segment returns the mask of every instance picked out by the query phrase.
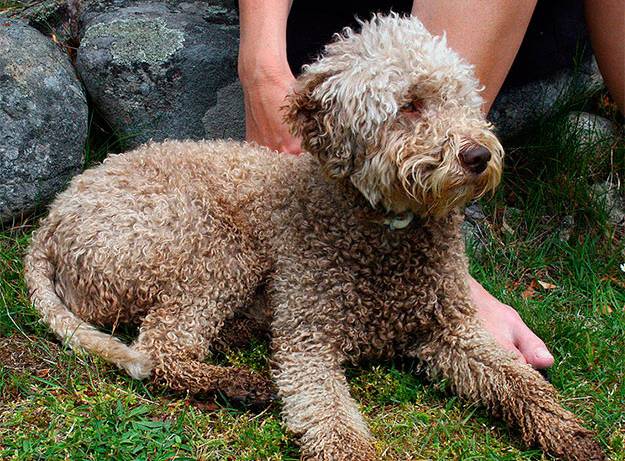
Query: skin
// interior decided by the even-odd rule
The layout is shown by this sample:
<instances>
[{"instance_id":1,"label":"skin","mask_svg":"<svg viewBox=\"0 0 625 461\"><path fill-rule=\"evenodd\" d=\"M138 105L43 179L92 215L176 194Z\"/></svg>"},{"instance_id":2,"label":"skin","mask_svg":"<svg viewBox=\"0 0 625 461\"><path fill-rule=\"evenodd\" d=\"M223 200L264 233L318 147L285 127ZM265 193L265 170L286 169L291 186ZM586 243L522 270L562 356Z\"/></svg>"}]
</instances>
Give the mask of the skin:
<instances>
[{"instance_id":1,"label":"skin","mask_svg":"<svg viewBox=\"0 0 625 461\"><path fill-rule=\"evenodd\" d=\"M240 0L240 49L238 69L244 93L246 120L246 139L278 151L293 154L301 153L300 141L291 134L287 126L283 123L280 109L295 79L289 67L286 52L286 27L290 4L290 0Z\"/></svg>"},{"instance_id":2,"label":"skin","mask_svg":"<svg viewBox=\"0 0 625 461\"><path fill-rule=\"evenodd\" d=\"M246 115L246 139L285 153L296 154L301 152L300 140L291 135L279 111L295 79L289 67L286 55L286 24L291 2L287 0L240 0L241 37L238 69L244 91ZM474 65L477 77L483 85L484 112L488 112L498 93L518 51L536 4L536 0L441 0L437 1L415 0L412 11L433 34L446 34L449 46ZM625 26L623 22L625 3L621 0L586 0L586 15L593 47L606 84L622 112L625 107L624 84L623 78L625 58ZM543 341L532 332L513 308L502 303L484 289L474 278L468 280L472 299L484 326L502 347L515 353L520 360L539 368L551 367L554 360ZM474 21L481 17L489 21Z\"/></svg>"},{"instance_id":3,"label":"skin","mask_svg":"<svg viewBox=\"0 0 625 461\"><path fill-rule=\"evenodd\" d=\"M612 97L618 106L621 113L625 113L625 20L625 2L621 0L585 0L586 19L594 52L602 75Z\"/></svg>"}]
</instances>

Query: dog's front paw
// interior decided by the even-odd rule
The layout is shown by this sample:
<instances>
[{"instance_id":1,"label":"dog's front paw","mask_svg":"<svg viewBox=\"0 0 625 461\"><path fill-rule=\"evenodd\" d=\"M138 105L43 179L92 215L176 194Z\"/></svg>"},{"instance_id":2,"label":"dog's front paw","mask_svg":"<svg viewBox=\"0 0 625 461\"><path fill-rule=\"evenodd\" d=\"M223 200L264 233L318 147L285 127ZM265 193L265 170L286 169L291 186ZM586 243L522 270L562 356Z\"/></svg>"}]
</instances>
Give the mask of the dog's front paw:
<instances>
[{"instance_id":1,"label":"dog's front paw","mask_svg":"<svg viewBox=\"0 0 625 461\"><path fill-rule=\"evenodd\" d=\"M594 439L594 433L581 427L573 427L550 431L548 440L545 440L543 448L562 459L569 461L602 461L606 459L604 452L597 442Z\"/></svg>"},{"instance_id":2,"label":"dog's front paw","mask_svg":"<svg viewBox=\"0 0 625 461\"><path fill-rule=\"evenodd\" d=\"M302 460L317 461L374 461L378 460L375 450L369 439L366 439L354 434L339 434L335 433L329 439L328 437L311 444L302 439L304 451L302 455Z\"/></svg>"},{"instance_id":3,"label":"dog's front paw","mask_svg":"<svg viewBox=\"0 0 625 461\"><path fill-rule=\"evenodd\" d=\"M542 418L535 419L533 425L535 430L532 441L540 445L542 449L556 456L560 459L571 461L602 461L606 459L604 452L600 446L594 439L594 433L586 428L582 427L574 416L565 410L562 410L560 415L548 414Z\"/></svg>"},{"instance_id":4,"label":"dog's front paw","mask_svg":"<svg viewBox=\"0 0 625 461\"><path fill-rule=\"evenodd\" d=\"M594 439L594 434L591 433L587 434L580 434L574 437L574 441L566 450L566 455L570 460L579 461L583 460L590 461L605 461L606 456L603 450L600 446Z\"/></svg>"}]
</instances>

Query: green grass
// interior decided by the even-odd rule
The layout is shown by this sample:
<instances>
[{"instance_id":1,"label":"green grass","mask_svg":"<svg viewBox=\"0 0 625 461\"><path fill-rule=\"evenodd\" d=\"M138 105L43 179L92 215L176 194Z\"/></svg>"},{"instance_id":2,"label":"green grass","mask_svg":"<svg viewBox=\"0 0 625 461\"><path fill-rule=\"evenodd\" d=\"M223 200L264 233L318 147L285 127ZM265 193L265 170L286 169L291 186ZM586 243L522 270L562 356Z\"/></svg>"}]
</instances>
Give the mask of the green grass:
<instances>
[{"instance_id":1,"label":"green grass","mask_svg":"<svg viewBox=\"0 0 625 461\"><path fill-rule=\"evenodd\" d=\"M0 13L7 10L17 7L21 6L21 3L16 1L8 0L0 0Z\"/></svg>"},{"instance_id":2,"label":"green grass","mask_svg":"<svg viewBox=\"0 0 625 461\"><path fill-rule=\"evenodd\" d=\"M19 0L0 0L0 14L8 12L10 13L22 10L28 7L42 2L38 0L29 0L25 1Z\"/></svg>"},{"instance_id":3,"label":"green grass","mask_svg":"<svg viewBox=\"0 0 625 461\"><path fill-rule=\"evenodd\" d=\"M482 247L469 248L472 272L495 295L516 308L530 327L546 341L557 358L549 376L563 396L563 402L597 432L600 441L613 460L625 460L625 275L618 266L625 262L624 232L607 222L607 214L590 196L588 184L608 177L624 179L624 143L613 146L610 159L596 162L595 146L580 150L574 133L567 133L561 123L569 109L582 109L599 98L566 102L556 115L508 145L508 170L496 197L481 203L488 217L483 225L488 236ZM0 231L0 451L0 459L15 460L167 460L178 459L229 460L299 460L299 452L292 436L283 429L276 406L257 413L233 406L223 399L198 401L132 380L99 359L74 355L55 341L29 304L22 276L22 257L34 226L29 223ZM523 449L517 434L476 406L465 403L450 395L444 385L425 382L414 363L382 363L347 370L353 396L357 399L376 439L377 449L385 460L546 460L541 451ZM245 350L230 352L219 360L267 369L267 344L259 343ZM102 158L101 147L88 151L89 163ZM544 289L537 281L552 283L556 288ZM563 233L563 222L569 223Z\"/></svg>"}]
</instances>

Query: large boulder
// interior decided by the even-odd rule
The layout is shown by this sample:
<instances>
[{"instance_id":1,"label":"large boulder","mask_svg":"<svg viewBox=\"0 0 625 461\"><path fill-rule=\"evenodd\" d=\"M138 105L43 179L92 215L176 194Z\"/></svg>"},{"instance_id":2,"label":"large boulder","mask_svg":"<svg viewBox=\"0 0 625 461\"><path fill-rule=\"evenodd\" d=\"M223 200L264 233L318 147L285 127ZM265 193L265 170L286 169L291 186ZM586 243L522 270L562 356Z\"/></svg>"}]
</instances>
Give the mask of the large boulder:
<instances>
[{"instance_id":1,"label":"large boulder","mask_svg":"<svg viewBox=\"0 0 625 461\"><path fill-rule=\"evenodd\" d=\"M559 107L559 103L564 102L572 96L583 94L590 94L602 88L603 82L594 59L588 59L577 69L565 68L547 77L520 85L502 89L497 97L489 114L489 120L495 125L498 135L504 139L516 136L524 130L531 127L538 121L553 114Z\"/></svg>"},{"instance_id":2,"label":"large boulder","mask_svg":"<svg viewBox=\"0 0 625 461\"><path fill-rule=\"evenodd\" d=\"M63 188L69 179L81 169L84 144L87 136L88 118L88 108L83 89L66 55L59 50L53 42L36 30L21 21L0 18L0 222L6 221L34 209L47 201Z\"/></svg>"},{"instance_id":3,"label":"large boulder","mask_svg":"<svg viewBox=\"0 0 625 461\"><path fill-rule=\"evenodd\" d=\"M127 139L128 146L138 145L150 139L161 140L168 138L191 139L222 137L242 138L243 129L243 104L236 82L237 76L236 67L238 44L238 29L234 23L237 17L225 7L201 3L131 2L112 2L92 4L83 14L82 36L77 58L77 68L97 109L118 133Z\"/></svg>"}]
</instances>

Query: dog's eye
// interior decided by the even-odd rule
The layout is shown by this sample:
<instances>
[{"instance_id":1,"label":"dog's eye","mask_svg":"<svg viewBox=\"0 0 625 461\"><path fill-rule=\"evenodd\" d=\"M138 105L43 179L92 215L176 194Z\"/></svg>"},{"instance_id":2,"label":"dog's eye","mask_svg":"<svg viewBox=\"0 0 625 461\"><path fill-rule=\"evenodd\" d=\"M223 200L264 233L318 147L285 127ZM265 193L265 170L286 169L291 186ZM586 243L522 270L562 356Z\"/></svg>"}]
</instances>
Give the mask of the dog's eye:
<instances>
[{"instance_id":1,"label":"dog's eye","mask_svg":"<svg viewBox=\"0 0 625 461\"><path fill-rule=\"evenodd\" d=\"M401 106L400 108L400 112L401 112L408 115L416 115L420 113L423 107L422 103L419 101L409 101Z\"/></svg>"}]
</instances>

